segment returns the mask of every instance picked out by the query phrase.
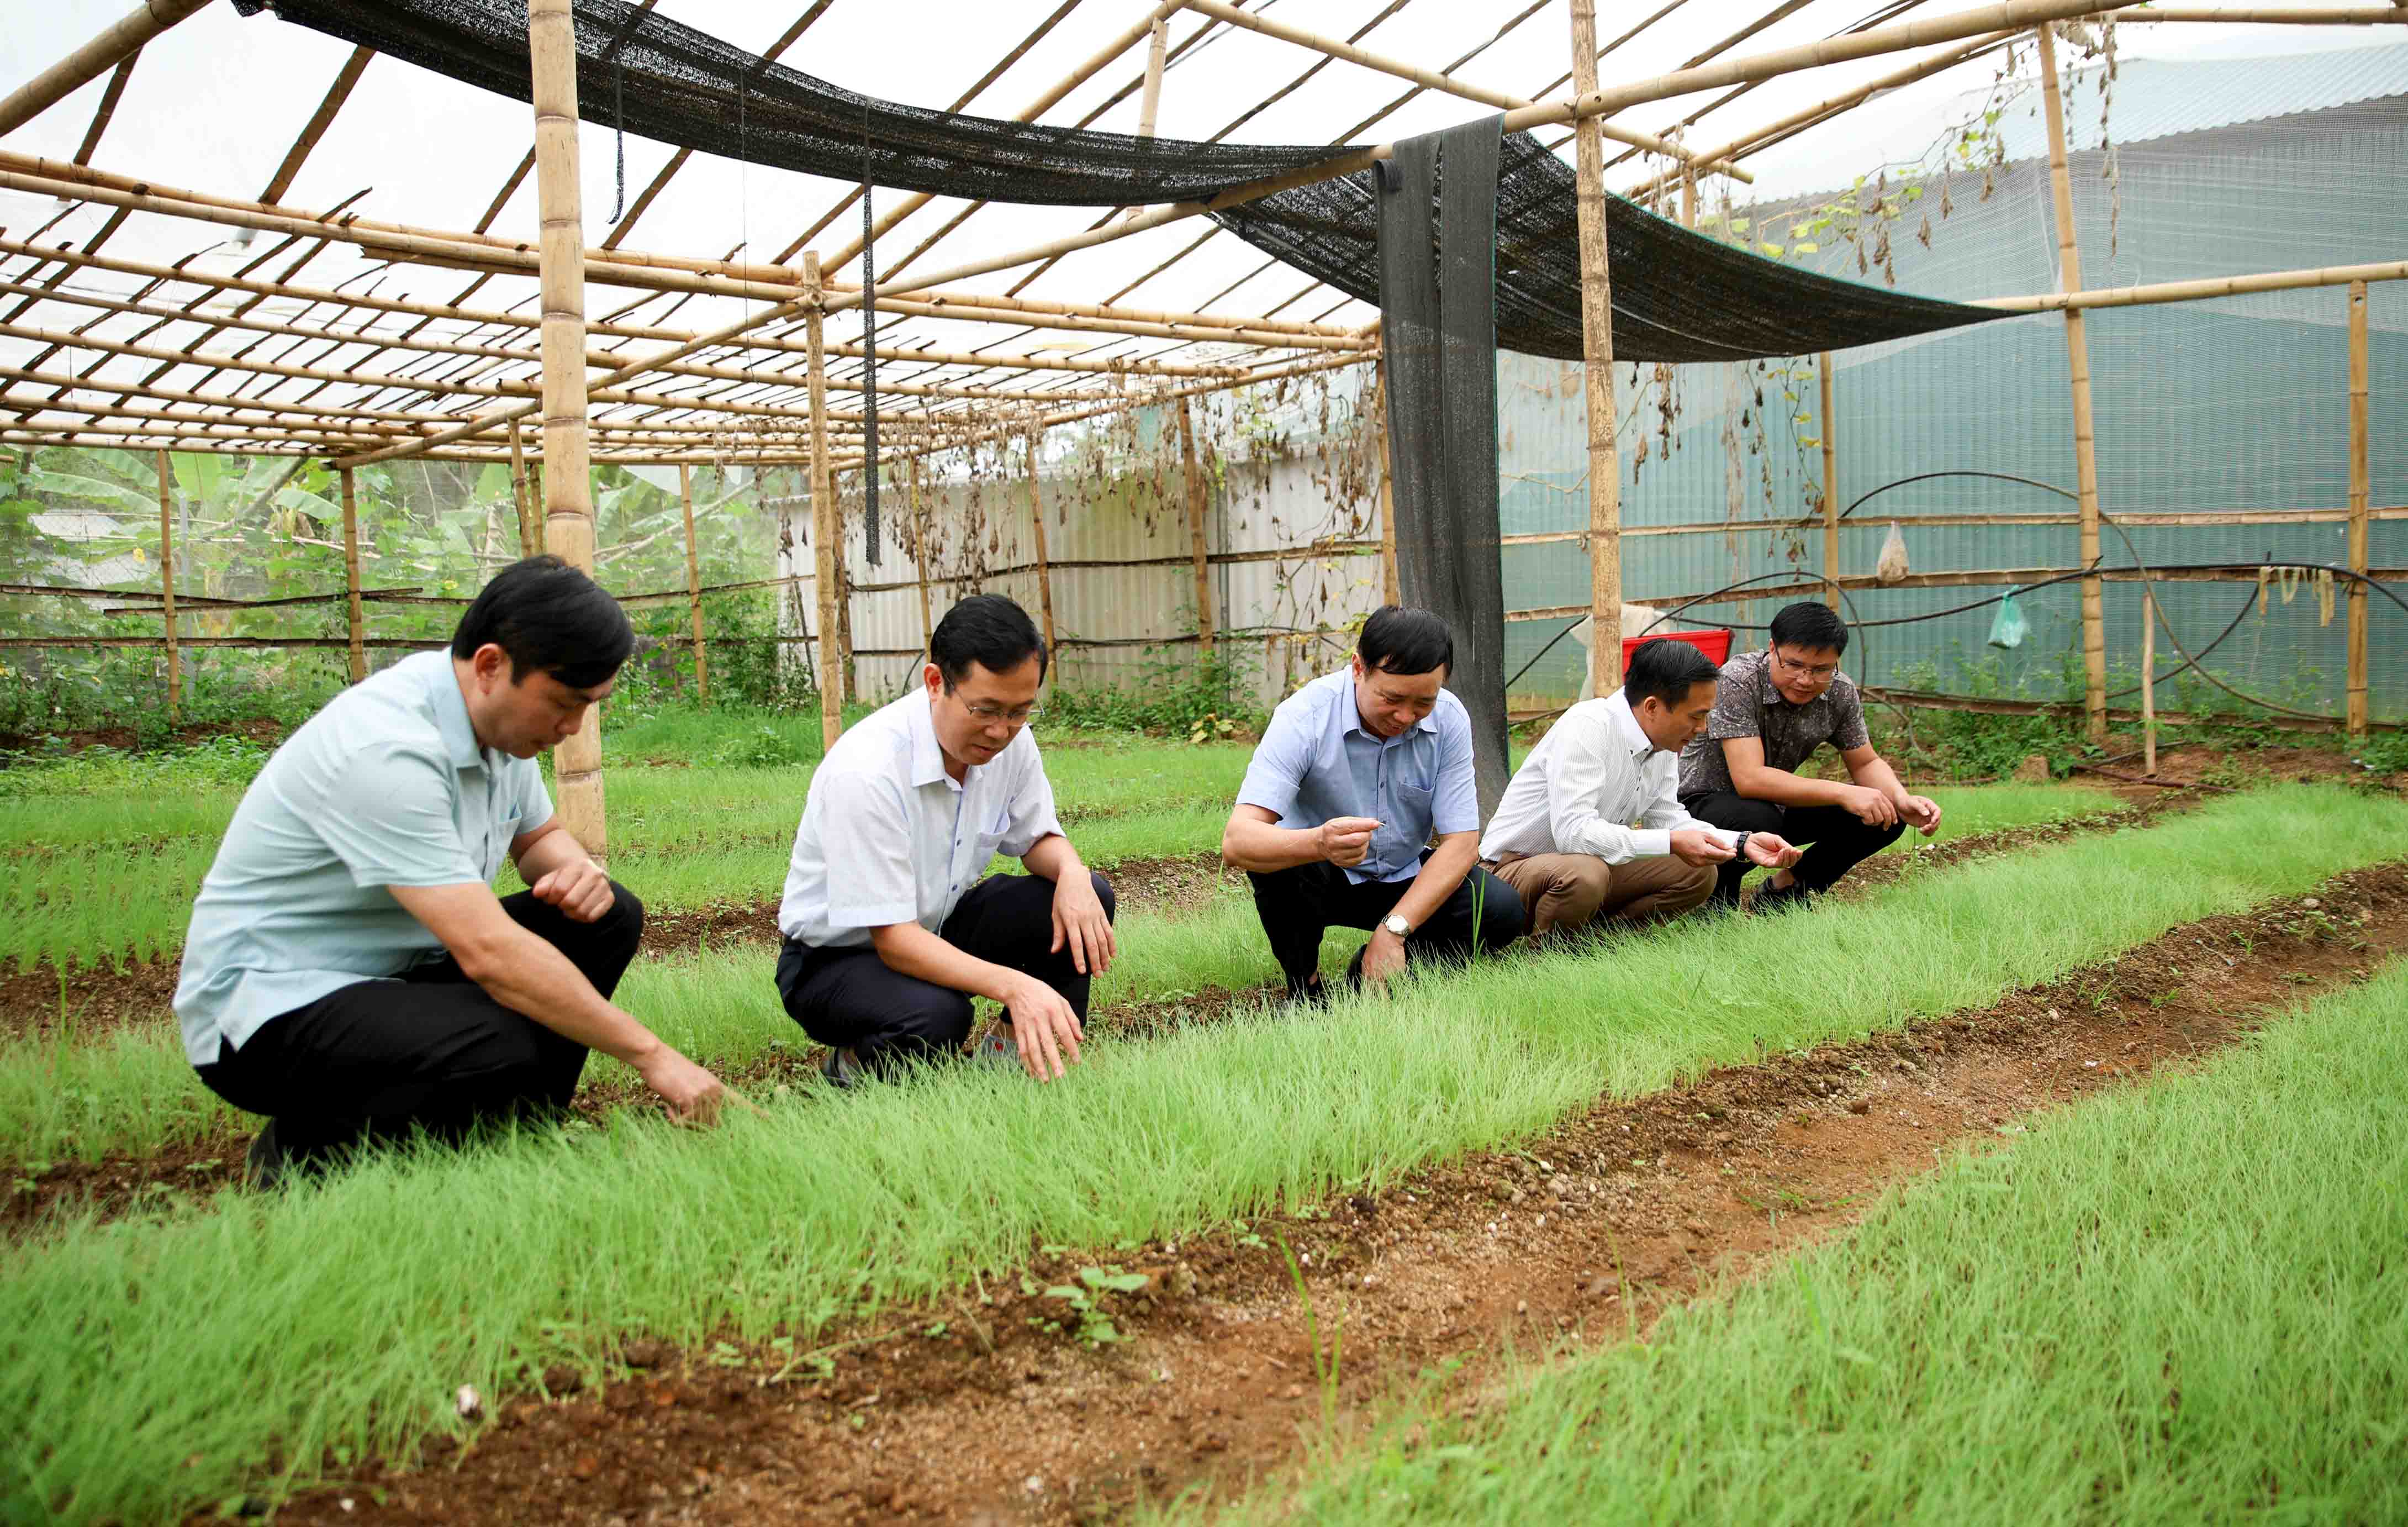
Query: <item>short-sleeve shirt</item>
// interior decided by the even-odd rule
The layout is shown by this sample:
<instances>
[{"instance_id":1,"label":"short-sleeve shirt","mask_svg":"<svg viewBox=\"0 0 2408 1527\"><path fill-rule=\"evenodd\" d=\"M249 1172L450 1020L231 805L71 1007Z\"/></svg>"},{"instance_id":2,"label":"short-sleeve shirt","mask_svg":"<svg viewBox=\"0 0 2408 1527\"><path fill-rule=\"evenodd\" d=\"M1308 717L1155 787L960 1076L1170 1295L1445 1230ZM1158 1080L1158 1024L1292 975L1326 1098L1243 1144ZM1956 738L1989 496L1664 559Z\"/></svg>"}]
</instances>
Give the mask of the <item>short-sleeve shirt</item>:
<instances>
[{"instance_id":1,"label":"short-sleeve shirt","mask_svg":"<svg viewBox=\"0 0 2408 1527\"><path fill-rule=\"evenodd\" d=\"M1682 753L1679 791L1684 798L1734 789L1721 744L1727 738L1760 738L1767 767L1793 772L1826 741L1841 753L1870 745L1857 686L1843 674L1836 674L1826 692L1802 707L1782 698L1770 674L1770 652L1754 652L1729 660L1720 670L1715 702L1704 730Z\"/></svg>"},{"instance_id":2,"label":"short-sleeve shirt","mask_svg":"<svg viewBox=\"0 0 2408 1527\"><path fill-rule=\"evenodd\" d=\"M958 783L950 776L933 725L929 694L920 686L845 731L812 775L790 859L778 918L782 934L814 947L868 945L874 928L913 922L937 933L996 854L1022 857L1046 836L1061 833L1053 795L1033 733L1024 728L992 761L968 767Z\"/></svg>"},{"instance_id":3,"label":"short-sleeve shirt","mask_svg":"<svg viewBox=\"0 0 2408 1527\"><path fill-rule=\"evenodd\" d=\"M174 1005L192 1062L218 1061L222 1044L238 1049L265 1021L364 980L396 978L413 965L442 955L440 941L391 896L389 888L492 882L515 839L548 824L553 810L538 764L480 745L448 651L416 655L343 692L284 742L247 790L194 903Z\"/></svg>"},{"instance_id":4,"label":"short-sleeve shirt","mask_svg":"<svg viewBox=\"0 0 2408 1527\"><path fill-rule=\"evenodd\" d=\"M1277 707L1251 760L1237 801L1275 812L1282 827L1303 830L1341 816L1371 817L1381 821L1362 863L1344 872L1353 883L1403 881L1419 873L1422 848L1437 834L1476 830L1480 824L1469 713L1455 696L1442 688L1430 713L1397 738L1382 739L1363 724L1350 668L1311 681Z\"/></svg>"}]
</instances>

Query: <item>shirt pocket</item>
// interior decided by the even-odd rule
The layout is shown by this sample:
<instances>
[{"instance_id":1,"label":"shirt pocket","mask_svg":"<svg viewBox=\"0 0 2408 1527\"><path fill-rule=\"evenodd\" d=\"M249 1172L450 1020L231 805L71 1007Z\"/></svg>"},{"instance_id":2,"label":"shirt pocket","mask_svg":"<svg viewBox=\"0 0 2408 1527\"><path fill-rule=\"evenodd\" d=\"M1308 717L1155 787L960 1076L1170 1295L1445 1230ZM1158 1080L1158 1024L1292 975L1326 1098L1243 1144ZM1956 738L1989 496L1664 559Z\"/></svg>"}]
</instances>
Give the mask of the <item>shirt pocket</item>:
<instances>
[{"instance_id":1,"label":"shirt pocket","mask_svg":"<svg viewBox=\"0 0 2408 1527\"><path fill-rule=\"evenodd\" d=\"M981 811L977 819L980 825L972 839L968 863L963 868L966 880L973 880L984 873L1001 843L1009 834L1012 817L1012 800L1006 798Z\"/></svg>"},{"instance_id":2,"label":"shirt pocket","mask_svg":"<svg viewBox=\"0 0 2408 1527\"><path fill-rule=\"evenodd\" d=\"M1414 861L1427 842L1434 825L1434 789L1393 781L1387 789L1393 804L1393 819L1383 824L1378 834L1378 857L1398 869Z\"/></svg>"},{"instance_id":3,"label":"shirt pocket","mask_svg":"<svg viewBox=\"0 0 2408 1527\"><path fill-rule=\"evenodd\" d=\"M508 857L509 845L520 833L523 815L519 804L510 803L490 815L480 867L484 880L489 883L495 879Z\"/></svg>"}]
</instances>

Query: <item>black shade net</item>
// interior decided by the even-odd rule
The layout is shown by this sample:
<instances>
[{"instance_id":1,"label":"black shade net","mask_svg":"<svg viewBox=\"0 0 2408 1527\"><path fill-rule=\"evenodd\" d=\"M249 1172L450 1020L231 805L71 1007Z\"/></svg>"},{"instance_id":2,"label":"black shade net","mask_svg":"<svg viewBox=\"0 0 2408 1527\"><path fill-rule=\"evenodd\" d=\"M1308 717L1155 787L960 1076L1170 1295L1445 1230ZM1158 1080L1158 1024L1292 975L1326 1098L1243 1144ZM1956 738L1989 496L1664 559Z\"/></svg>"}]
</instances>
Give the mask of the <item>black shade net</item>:
<instances>
[{"instance_id":1,"label":"black shade net","mask_svg":"<svg viewBox=\"0 0 2408 1527\"><path fill-rule=\"evenodd\" d=\"M881 102L777 64L622 0L575 0L581 111L587 120L701 151L838 180L1000 202L1111 207L1195 199L1330 160L1345 147L1211 144L1010 122ZM1997 311L1908 295L1799 270L1705 237L1608 196L1615 357L1632 361L1740 360L1840 349L2003 317ZM1509 350L1570 361L1583 360L1574 171L1526 133L1504 138L1496 201L1497 343ZM530 99L526 0L236 0L247 14L270 7L284 19L509 97ZM1249 242L1355 298L1379 301L1379 206L1369 172L1288 191L1210 214Z\"/></svg>"},{"instance_id":2,"label":"black shade net","mask_svg":"<svg viewBox=\"0 0 2408 1527\"><path fill-rule=\"evenodd\" d=\"M1492 815L1509 781L1497 461L1497 307L1490 277L1494 262L1500 119L1493 117L1398 144L1393 161L1380 167L1380 298L1388 360L1388 418L1398 583L1404 603L1438 613L1459 638L1447 684L1466 706L1472 725L1475 774L1482 818Z\"/></svg>"}]
</instances>

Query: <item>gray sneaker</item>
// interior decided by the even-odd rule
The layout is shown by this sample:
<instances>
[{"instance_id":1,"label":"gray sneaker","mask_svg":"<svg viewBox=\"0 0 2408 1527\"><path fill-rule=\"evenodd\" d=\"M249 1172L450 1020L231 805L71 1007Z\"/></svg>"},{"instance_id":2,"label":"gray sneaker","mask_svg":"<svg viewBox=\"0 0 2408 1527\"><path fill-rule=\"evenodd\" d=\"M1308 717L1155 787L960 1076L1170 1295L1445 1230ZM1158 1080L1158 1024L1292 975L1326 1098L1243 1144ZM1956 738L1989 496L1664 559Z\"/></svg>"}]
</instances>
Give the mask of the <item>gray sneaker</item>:
<instances>
[{"instance_id":1,"label":"gray sneaker","mask_svg":"<svg viewBox=\"0 0 2408 1527\"><path fill-rule=\"evenodd\" d=\"M988 1027L978 1042L971 1046L968 1059L972 1064L999 1070L1021 1071L1023 1066L1017 1044L1009 1026L995 1023Z\"/></svg>"}]
</instances>

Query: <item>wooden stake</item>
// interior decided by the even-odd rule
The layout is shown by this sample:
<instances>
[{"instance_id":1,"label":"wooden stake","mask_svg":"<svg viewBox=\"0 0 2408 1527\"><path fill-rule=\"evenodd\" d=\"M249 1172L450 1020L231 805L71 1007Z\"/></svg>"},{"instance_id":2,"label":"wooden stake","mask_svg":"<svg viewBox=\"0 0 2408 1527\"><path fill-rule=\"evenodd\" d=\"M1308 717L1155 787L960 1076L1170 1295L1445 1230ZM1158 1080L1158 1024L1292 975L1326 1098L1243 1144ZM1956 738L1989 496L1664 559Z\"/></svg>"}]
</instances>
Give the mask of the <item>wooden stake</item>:
<instances>
[{"instance_id":1,"label":"wooden stake","mask_svg":"<svg viewBox=\"0 0 2408 1527\"><path fill-rule=\"evenodd\" d=\"M11 132L59 100L129 58L153 37L199 10L208 0L145 0L120 21L0 101L0 137Z\"/></svg>"},{"instance_id":2,"label":"wooden stake","mask_svg":"<svg viewBox=\"0 0 2408 1527\"><path fill-rule=\"evenodd\" d=\"M2347 552L2350 569L2362 576L2368 572L2370 554L2370 363L2368 292L2364 282L2354 282L2348 291L2348 382L2349 450ZM2369 720L2368 589L2365 583L2353 579L2347 593L2346 655L2346 727L2351 736L2365 736Z\"/></svg>"},{"instance_id":3,"label":"wooden stake","mask_svg":"<svg viewBox=\"0 0 2408 1527\"><path fill-rule=\"evenodd\" d=\"M349 669L351 682L357 684L366 678L361 558L353 472L348 469L339 472L340 492L346 559L349 653Z\"/></svg>"},{"instance_id":4,"label":"wooden stake","mask_svg":"<svg viewBox=\"0 0 2408 1527\"><path fill-rule=\"evenodd\" d=\"M805 282L812 298L805 308L811 429L810 494L813 514L812 533L819 633L817 677L821 700L824 748L833 748L842 729L842 662L837 651L839 538L839 523L828 455L825 405L826 386L823 307L819 298L820 263L816 250L804 253Z\"/></svg>"},{"instance_id":5,"label":"wooden stake","mask_svg":"<svg viewBox=\"0 0 2408 1527\"><path fill-rule=\"evenodd\" d=\"M1590 513L1591 614L1590 672L1594 693L1604 697L1621 684L1621 618L1620 512L1611 291L1603 179L1603 137L1595 117L1582 117L1576 128L1577 234L1580 261ZM1570 0L1574 89L1584 97L1598 91L1596 0Z\"/></svg>"},{"instance_id":6,"label":"wooden stake","mask_svg":"<svg viewBox=\"0 0 2408 1527\"><path fill-rule=\"evenodd\" d=\"M692 640L699 704L709 705L707 661L704 638L705 627L701 599L690 466L681 465L679 468L692 624Z\"/></svg>"},{"instance_id":7,"label":"wooden stake","mask_svg":"<svg viewBox=\"0 0 2408 1527\"><path fill-rule=\"evenodd\" d=\"M539 555L541 544L533 508L527 465L523 454L522 426L513 420L509 438L511 483L518 520L522 557ZM346 468L343 475L348 483L351 469Z\"/></svg>"},{"instance_id":8,"label":"wooden stake","mask_svg":"<svg viewBox=\"0 0 2408 1527\"><path fill-rule=\"evenodd\" d=\"M167 713L171 727L179 720L181 688L176 609L173 477L168 451L160 449L155 455L160 510L160 571L163 605L164 641L166 670Z\"/></svg>"},{"instance_id":9,"label":"wooden stake","mask_svg":"<svg viewBox=\"0 0 2408 1527\"><path fill-rule=\"evenodd\" d=\"M577 48L570 0L530 0L529 36L540 224L540 281L545 536L547 549L590 575L595 568L595 540L591 494L584 325L585 266L579 174ZM593 720L561 742L554 753L558 804L564 827L598 864L607 859L607 822L600 740L602 718L597 706Z\"/></svg>"},{"instance_id":10,"label":"wooden stake","mask_svg":"<svg viewBox=\"0 0 2408 1527\"><path fill-rule=\"evenodd\" d=\"M2100 559L2100 504L2089 360L2082 310L2069 308L2065 314L2070 367L2080 523L2080 566L2095 569ZM2037 32L2057 242L2057 286L2062 293L2080 290L2081 279L2062 108L2052 28L2043 24ZM2101 583L2095 575L2080 582L2086 731L2092 741L2103 740L2107 728L2106 677Z\"/></svg>"},{"instance_id":11,"label":"wooden stake","mask_svg":"<svg viewBox=\"0 0 2408 1527\"><path fill-rule=\"evenodd\" d=\"M1056 647L1055 622L1041 491L1039 476L1039 454L1041 430L1032 429L1027 436L1030 506L1034 529L1034 547L1041 618L1041 632L1049 654Z\"/></svg>"},{"instance_id":12,"label":"wooden stake","mask_svg":"<svg viewBox=\"0 0 2408 1527\"><path fill-rule=\"evenodd\" d=\"M1385 406L1387 389L1385 355L1383 351L1376 368L1373 410L1378 436L1378 463L1380 473L1380 547L1383 568L1383 605L1399 604L1400 593L1393 490L1393 458Z\"/></svg>"},{"instance_id":13,"label":"wooden stake","mask_svg":"<svg viewBox=\"0 0 2408 1527\"><path fill-rule=\"evenodd\" d=\"M916 582L923 629L922 654L924 657L932 646L933 631L927 563L927 517L920 494L920 482L923 463L915 457L909 464L910 509L913 518Z\"/></svg>"},{"instance_id":14,"label":"wooden stake","mask_svg":"<svg viewBox=\"0 0 2408 1527\"><path fill-rule=\"evenodd\" d=\"M2155 639L2156 611L2153 593L2144 587L2141 664L2141 710L2143 733L2144 774L2153 778L2157 772L2157 738L2155 696Z\"/></svg>"},{"instance_id":15,"label":"wooden stake","mask_svg":"<svg viewBox=\"0 0 2408 1527\"><path fill-rule=\"evenodd\" d=\"M1842 571L1837 474L1833 367L1830 355L1827 351L1818 355L1823 473L1824 569L1829 588L1825 600L1835 610L1842 606L1839 580Z\"/></svg>"},{"instance_id":16,"label":"wooden stake","mask_svg":"<svg viewBox=\"0 0 2408 1527\"><path fill-rule=\"evenodd\" d=\"M1208 661L1213 649L1215 631L1210 578L1208 533L1209 492L1203 479L1194 432L1190 401L1183 397L1179 400L1178 420L1191 546L1199 652Z\"/></svg>"}]
</instances>

